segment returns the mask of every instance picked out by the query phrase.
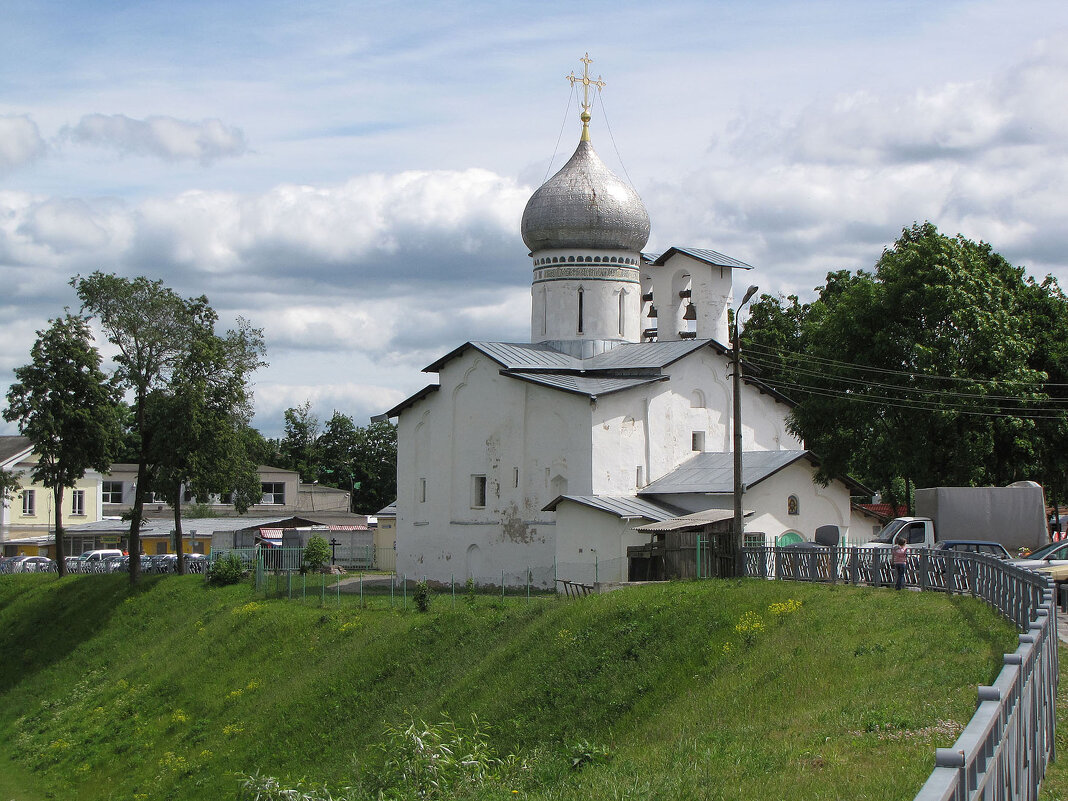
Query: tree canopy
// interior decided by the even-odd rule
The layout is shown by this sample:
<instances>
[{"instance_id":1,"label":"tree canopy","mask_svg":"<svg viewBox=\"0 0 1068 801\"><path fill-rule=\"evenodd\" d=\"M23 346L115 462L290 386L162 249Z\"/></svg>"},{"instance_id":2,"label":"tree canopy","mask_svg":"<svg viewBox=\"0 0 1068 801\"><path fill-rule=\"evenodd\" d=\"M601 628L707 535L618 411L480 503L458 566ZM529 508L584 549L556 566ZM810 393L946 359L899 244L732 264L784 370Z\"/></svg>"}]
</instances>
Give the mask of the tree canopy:
<instances>
[{"instance_id":1,"label":"tree canopy","mask_svg":"<svg viewBox=\"0 0 1068 801\"><path fill-rule=\"evenodd\" d=\"M897 242L883 253L872 272L832 271L812 303L765 295L755 304L742 336L744 357L761 379L795 401L788 425L821 459L821 479L849 474L882 491L890 502L907 504L912 486L1002 484L1021 479L1064 481L1066 415L1063 386L1068 353L1068 304L1053 278L1037 284L984 243L940 234L932 223L905 228Z\"/></svg>"},{"instance_id":2,"label":"tree canopy","mask_svg":"<svg viewBox=\"0 0 1068 801\"><path fill-rule=\"evenodd\" d=\"M15 369L16 382L8 389L4 419L18 422L19 431L30 439L38 459L31 472L32 480L51 489L54 497L56 559L60 575L66 574L62 517L64 488L73 488L89 469L107 472L121 440L121 415L119 411L119 391L100 369L101 356L92 343L92 336L85 318L69 314L52 321L47 330L37 332L38 337L31 349L31 363Z\"/></svg>"},{"instance_id":3,"label":"tree canopy","mask_svg":"<svg viewBox=\"0 0 1068 801\"><path fill-rule=\"evenodd\" d=\"M117 347L115 378L133 394L132 425L138 467L129 538L131 583L139 581L140 528L146 494L155 490L160 465L167 465L170 486L157 488L164 493L173 492L173 480L179 472L211 484L205 476L215 475L206 465L218 455L192 456L198 444L179 442L172 432L206 443L203 419L187 428L174 430L182 414L208 406L209 385L220 391L215 400L226 397L235 404L229 411L239 410L246 398L228 382L243 383L262 360L262 337L245 327L223 339L215 338L214 327L218 317L205 296L183 298L159 281L143 277L127 278L98 271L86 277L75 277L71 282L82 303L83 310L97 317L110 342ZM245 350L226 350L227 342L245 345ZM237 365L223 364L228 359L238 359ZM175 440L160 443L157 437Z\"/></svg>"}]
</instances>

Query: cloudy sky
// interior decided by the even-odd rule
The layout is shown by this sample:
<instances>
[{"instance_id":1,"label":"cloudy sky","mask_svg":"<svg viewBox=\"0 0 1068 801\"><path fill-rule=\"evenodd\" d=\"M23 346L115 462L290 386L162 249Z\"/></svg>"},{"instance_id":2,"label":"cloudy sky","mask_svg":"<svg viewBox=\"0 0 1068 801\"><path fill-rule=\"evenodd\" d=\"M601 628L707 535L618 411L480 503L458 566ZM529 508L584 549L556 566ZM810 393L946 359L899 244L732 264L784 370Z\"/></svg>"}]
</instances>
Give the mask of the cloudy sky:
<instances>
[{"instance_id":1,"label":"cloudy sky","mask_svg":"<svg viewBox=\"0 0 1068 801\"><path fill-rule=\"evenodd\" d=\"M677 245L713 248L750 263L762 291L810 295L829 270L869 268L905 225L929 219L944 232L988 241L1014 264L1068 281L1068 3L1036 0L769 2L662 0L658 2L336 2L95 0L91 2L5 0L0 38L0 393L27 359L36 331L77 302L68 279L95 269L161 279L183 295L207 294L225 324L241 314L265 330L270 366L256 375L257 427L278 436L284 409L309 399L323 420L338 409L362 424L434 379L420 369L464 340L528 340L530 263L518 231L526 197L573 152L580 128L567 76L587 50L607 86L594 110L593 143L607 165L633 182L651 213L650 252Z\"/></svg>"}]
</instances>

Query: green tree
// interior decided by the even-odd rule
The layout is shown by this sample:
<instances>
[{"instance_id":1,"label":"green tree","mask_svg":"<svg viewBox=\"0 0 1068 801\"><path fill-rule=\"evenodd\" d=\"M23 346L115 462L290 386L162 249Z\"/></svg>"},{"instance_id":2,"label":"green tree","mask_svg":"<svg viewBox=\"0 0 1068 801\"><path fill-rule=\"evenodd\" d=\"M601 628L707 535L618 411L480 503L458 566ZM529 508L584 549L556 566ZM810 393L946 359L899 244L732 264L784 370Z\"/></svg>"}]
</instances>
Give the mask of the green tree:
<instances>
[{"instance_id":1,"label":"green tree","mask_svg":"<svg viewBox=\"0 0 1068 801\"><path fill-rule=\"evenodd\" d=\"M354 460L356 479L359 485L354 493L353 508L365 514L373 514L396 499L397 430L395 425L386 420L372 423L361 430L361 441Z\"/></svg>"},{"instance_id":2,"label":"green tree","mask_svg":"<svg viewBox=\"0 0 1068 801\"><path fill-rule=\"evenodd\" d=\"M320 455L318 445L318 440L320 433L320 423L318 417L312 413L310 400L300 406L287 409L284 413L284 435L279 446L283 462L281 466L298 472L302 481L310 482L316 480L320 471Z\"/></svg>"},{"instance_id":3,"label":"green tree","mask_svg":"<svg viewBox=\"0 0 1068 801\"><path fill-rule=\"evenodd\" d=\"M872 272L833 271L811 305L762 299L743 334L743 352L767 383L797 401L788 425L821 458L821 479L850 474L883 491L889 502L908 503L912 487L957 484L1004 483L1031 476L1039 462L1035 409L1047 400L1044 368L1034 362L1035 339L1028 307L1028 284L1021 269L1012 266L985 243L941 235L930 222L904 229L898 241L884 252Z\"/></svg>"},{"instance_id":4,"label":"green tree","mask_svg":"<svg viewBox=\"0 0 1068 801\"><path fill-rule=\"evenodd\" d=\"M13 498L15 493L21 488L21 482L17 474L6 470L0 469L0 503L5 509Z\"/></svg>"},{"instance_id":5,"label":"green tree","mask_svg":"<svg viewBox=\"0 0 1068 801\"><path fill-rule=\"evenodd\" d=\"M244 513L261 495L257 466L246 450L246 432L252 412L248 382L252 372L264 365L262 358L264 351L262 332L240 319L237 328L222 337L204 330L190 344L189 352L173 373L167 387L154 390L148 396L147 425L150 432L148 454L158 493L173 507L175 526L174 534L179 574L186 571L183 551L182 504L186 493L202 503L210 502L212 495L229 495L238 513Z\"/></svg>"},{"instance_id":6,"label":"green tree","mask_svg":"<svg viewBox=\"0 0 1068 801\"><path fill-rule=\"evenodd\" d=\"M149 416L149 396L154 391L167 389L175 371L189 355L191 344L212 330L218 317L205 297L183 298L157 280L140 277L131 279L97 271L86 277L76 276L71 283L82 303L82 309L97 317L111 344L117 346L115 380L133 393L132 428L136 433L137 463L138 467L133 508L131 512L129 541L130 559L130 582L136 584L140 577L140 530L146 496L152 490L155 477L150 468L154 431Z\"/></svg>"},{"instance_id":7,"label":"green tree","mask_svg":"<svg viewBox=\"0 0 1068 801\"><path fill-rule=\"evenodd\" d=\"M17 421L20 433L31 439L38 460L31 472L32 480L50 488L54 496L56 559L60 575L66 574L62 513L64 488L73 488L89 469L106 472L119 445L121 434L118 390L100 369L101 356L92 343L92 336L85 318L69 314L53 320L47 330L37 332L38 337L31 349L31 363L15 370L16 383L12 384L7 393L8 408L2 414L7 421Z\"/></svg>"}]
</instances>

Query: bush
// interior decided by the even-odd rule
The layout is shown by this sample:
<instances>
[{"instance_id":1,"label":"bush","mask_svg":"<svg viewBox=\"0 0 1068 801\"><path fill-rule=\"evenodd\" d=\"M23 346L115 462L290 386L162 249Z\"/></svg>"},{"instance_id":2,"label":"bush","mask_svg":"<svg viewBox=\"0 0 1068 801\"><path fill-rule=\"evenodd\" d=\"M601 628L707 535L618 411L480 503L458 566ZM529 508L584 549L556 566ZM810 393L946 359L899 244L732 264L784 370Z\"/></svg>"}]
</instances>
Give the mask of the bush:
<instances>
[{"instance_id":1,"label":"bush","mask_svg":"<svg viewBox=\"0 0 1068 801\"><path fill-rule=\"evenodd\" d=\"M303 552L303 561L308 571L318 571L331 560L331 550L329 545L323 537L319 536L311 536L308 541Z\"/></svg>"},{"instance_id":2,"label":"bush","mask_svg":"<svg viewBox=\"0 0 1068 801\"><path fill-rule=\"evenodd\" d=\"M430 603L430 592L427 581L425 579L416 585L413 595L413 599L416 606L419 611L424 613L428 611Z\"/></svg>"},{"instance_id":3,"label":"bush","mask_svg":"<svg viewBox=\"0 0 1068 801\"><path fill-rule=\"evenodd\" d=\"M238 555L231 552L222 559L213 562L208 571L208 580L211 585L221 586L235 584L241 581L245 575L244 565Z\"/></svg>"}]
</instances>

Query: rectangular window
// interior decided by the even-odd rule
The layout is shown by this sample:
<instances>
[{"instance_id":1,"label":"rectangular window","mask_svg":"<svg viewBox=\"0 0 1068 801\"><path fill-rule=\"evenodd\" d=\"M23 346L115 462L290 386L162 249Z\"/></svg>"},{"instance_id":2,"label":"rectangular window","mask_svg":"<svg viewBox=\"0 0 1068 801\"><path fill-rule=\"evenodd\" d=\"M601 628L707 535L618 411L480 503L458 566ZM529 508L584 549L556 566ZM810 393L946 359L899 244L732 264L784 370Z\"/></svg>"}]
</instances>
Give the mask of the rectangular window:
<instances>
[{"instance_id":1,"label":"rectangular window","mask_svg":"<svg viewBox=\"0 0 1068 801\"><path fill-rule=\"evenodd\" d=\"M640 488L644 486L643 479L644 478L643 471L643 466L640 465L636 467L636 487Z\"/></svg>"},{"instance_id":2,"label":"rectangular window","mask_svg":"<svg viewBox=\"0 0 1068 801\"><path fill-rule=\"evenodd\" d=\"M35 516L35 490L31 489L25 489L22 494L22 514L25 516Z\"/></svg>"},{"instance_id":3,"label":"rectangular window","mask_svg":"<svg viewBox=\"0 0 1068 801\"><path fill-rule=\"evenodd\" d=\"M281 482L263 482L261 485L263 495L261 503L266 504L285 505L285 484Z\"/></svg>"},{"instance_id":4,"label":"rectangular window","mask_svg":"<svg viewBox=\"0 0 1068 801\"><path fill-rule=\"evenodd\" d=\"M85 516L85 490L73 490L71 494L71 515L76 516Z\"/></svg>"},{"instance_id":5,"label":"rectangular window","mask_svg":"<svg viewBox=\"0 0 1068 801\"><path fill-rule=\"evenodd\" d=\"M705 449L705 431L694 431L692 434L692 450L703 452Z\"/></svg>"},{"instance_id":6,"label":"rectangular window","mask_svg":"<svg viewBox=\"0 0 1068 801\"><path fill-rule=\"evenodd\" d=\"M513 471L513 487L518 489L519 485L519 468L514 466Z\"/></svg>"},{"instance_id":7,"label":"rectangular window","mask_svg":"<svg viewBox=\"0 0 1068 801\"><path fill-rule=\"evenodd\" d=\"M420 478L418 482L417 495L417 499L419 503L425 503L427 495L427 483L426 478Z\"/></svg>"},{"instance_id":8,"label":"rectangular window","mask_svg":"<svg viewBox=\"0 0 1068 801\"><path fill-rule=\"evenodd\" d=\"M487 488L487 480L485 475L472 475L472 487L471 508L483 508L486 506Z\"/></svg>"},{"instance_id":9,"label":"rectangular window","mask_svg":"<svg viewBox=\"0 0 1068 801\"><path fill-rule=\"evenodd\" d=\"M102 503L122 504L123 500L123 482L119 481L102 481Z\"/></svg>"},{"instance_id":10,"label":"rectangular window","mask_svg":"<svg viewBox=\"0 0 1068 801\"><path fill-rule=\"evenodd\" d=\"M220 495L219 498L220 503L226 505L233 505L233 492L225 492Z\"/></svg>"}]
</instances>

